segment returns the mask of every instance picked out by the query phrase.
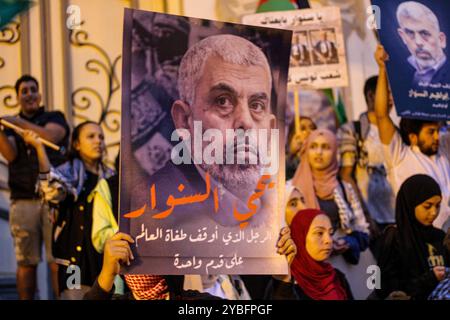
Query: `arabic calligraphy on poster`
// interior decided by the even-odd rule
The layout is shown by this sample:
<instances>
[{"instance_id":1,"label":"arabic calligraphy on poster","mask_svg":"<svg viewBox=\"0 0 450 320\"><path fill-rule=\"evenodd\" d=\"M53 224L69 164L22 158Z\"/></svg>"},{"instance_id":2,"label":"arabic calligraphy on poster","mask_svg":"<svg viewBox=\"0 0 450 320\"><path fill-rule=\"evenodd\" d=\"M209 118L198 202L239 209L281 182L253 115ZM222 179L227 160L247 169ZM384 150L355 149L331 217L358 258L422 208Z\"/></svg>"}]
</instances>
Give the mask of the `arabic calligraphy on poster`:
<instances>
[{"instance_id":1,"label":"arabic calligraphy on poster","mask_svg":"<svg viewBox=\"0 0 450 320\"><path fill-rule=\"evenodd\" d=\"M345 50L340 11L338 7L328 7L317 9L306 9L291 11L285 11L265 13L243 16L243 24L293 30L288 85L292 89L319 89L337 87L344 87L348 85L348 77Z\"/></svg>"}]
</instances>

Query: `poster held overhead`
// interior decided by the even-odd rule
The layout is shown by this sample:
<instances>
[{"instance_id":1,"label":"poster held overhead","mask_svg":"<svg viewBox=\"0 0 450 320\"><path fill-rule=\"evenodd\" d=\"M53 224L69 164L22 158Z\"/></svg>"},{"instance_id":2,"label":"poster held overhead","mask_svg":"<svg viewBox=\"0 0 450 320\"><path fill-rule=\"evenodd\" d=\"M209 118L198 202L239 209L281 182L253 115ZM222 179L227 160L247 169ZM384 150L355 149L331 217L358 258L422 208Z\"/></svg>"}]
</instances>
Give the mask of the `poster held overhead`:
<instances>
[{"instance_id":1,"label":"poster held overhead","mask_svg":"<svg viewBox=\"0 0 450 320\"><path fill-rule=\"evenodd\" d=\"M450 63L447 42L447 38L450 34L450 26L446 15L450 9L450 3L443 1L431 0L409 1L396 0L390 1L372 0L372 4L380 7L381 21L378 31L381 42L389 56L386 66L397 113L401 117L434 121L450 120L450 111L449 107L450 95Z\"/></svg>"}]
</instances>

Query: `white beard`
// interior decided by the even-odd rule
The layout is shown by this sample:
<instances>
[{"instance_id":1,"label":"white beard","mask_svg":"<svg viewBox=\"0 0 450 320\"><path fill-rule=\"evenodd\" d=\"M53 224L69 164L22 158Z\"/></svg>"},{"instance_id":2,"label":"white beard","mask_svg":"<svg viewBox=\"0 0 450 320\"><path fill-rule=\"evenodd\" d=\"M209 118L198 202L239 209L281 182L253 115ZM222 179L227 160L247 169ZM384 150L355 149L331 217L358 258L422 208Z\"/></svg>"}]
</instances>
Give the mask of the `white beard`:
<instances>
[{"instance_id":1,"label":"white beard","mask_svg":"<svg viewBox=\"0 0 450 320\"><path fill-rule=\"evenodd\" d=\"M248 201L248 195L254 192L259 179L261 170L259 165L242 165L237 164L231 165L201 164L200 166L204 171L208 173L219 183L223 185L226 189L237 197L244 201Z\"/></svg>"}]
</instances>

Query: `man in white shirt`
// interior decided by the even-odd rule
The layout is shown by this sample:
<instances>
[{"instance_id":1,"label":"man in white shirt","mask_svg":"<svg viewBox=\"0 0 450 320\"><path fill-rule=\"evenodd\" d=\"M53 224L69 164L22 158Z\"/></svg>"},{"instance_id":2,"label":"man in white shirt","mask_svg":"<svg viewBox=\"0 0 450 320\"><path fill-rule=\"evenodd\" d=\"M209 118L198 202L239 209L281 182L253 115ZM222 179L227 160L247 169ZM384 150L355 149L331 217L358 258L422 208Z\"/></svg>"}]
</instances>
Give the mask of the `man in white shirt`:
<instances>
[{"instance_id":1,"label":"man in white shirt","mask_svg":"<svg viewBox=\"0 0 450 320\"><path fill-rule=\"evenodd\" d=\"M389 95L388 82L385 64L388 57L383 47L380 45L377 49L375 56L377 62L380 68L377 88L375 100L375 110L379 131L380 139L385 148L383 149L387 165L390 169L390 176L391 184L394 188L394 192L397 193L402 183L411 176L417 174L427 174L436 180L440 185L443 197L439 217L434 221L434 226L439 228L446 229L450 224L450 208L449 204L450 192L450 163L448 157L439 151L439 136L440 126L439 122L406 119L402 119L400 126L401 135L396 129L388 113L388 103Z\"/></svg>"}]
</instances>

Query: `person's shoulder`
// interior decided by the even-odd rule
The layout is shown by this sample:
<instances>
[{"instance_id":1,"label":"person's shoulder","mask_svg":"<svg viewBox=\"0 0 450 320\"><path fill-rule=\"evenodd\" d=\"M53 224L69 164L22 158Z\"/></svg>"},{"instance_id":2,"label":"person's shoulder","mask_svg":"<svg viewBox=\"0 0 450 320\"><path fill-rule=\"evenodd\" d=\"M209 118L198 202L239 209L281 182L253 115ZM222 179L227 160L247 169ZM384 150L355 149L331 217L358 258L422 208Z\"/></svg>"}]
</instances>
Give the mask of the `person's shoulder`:
<instances>
[{"instance_id":1,"label":"person's shoulder","mask_svg":"<svg viewBox=\"0 0 450 320\"><path fill-rule=\"evenodd\" d=\"M439 229L435 227L433 227L432 230L432 234L435 239L440 242L443 242L446 237L447 234L441 229Z\"/></svg>"},{"instance_id":2,"label":"person's shoulder","mask_svg":"<svg viewBox=\"0 0 450 320\"><path fill-rule=\"evenodd\" d=\"M386 245L392 245L398 242L399 231L396 225L388 225L384 230L382 234L382 242Z\"/></svg>"},{"instance_id":3,"label":"person's shoulder","mask_svg":"<svg viewBox=\"0 0 450 320\"><path fill-rule=\"evenodd\" d=\"M44 115L48 118L59 117L64 118L65 120L65 116L63 112L56 110L52 110L50 111L44 111L43 114Z\"/></svg>"},{"instance_id":4,"label":"person's shoulder","mask_svg":"<svg viewBox=\"0 0 450 320\"><path fill-rule=\"evenodd\" d=\"M178 166L174 164L169 160L165 165L150 176L149 182L151 183L155 183L159 181L171 179L169 180L173 180L180 176L186 169L185 168L186 165L182 165Z\"/></svg>"},{"instance_id":5,"label":"person's shoulder","mask_svg":"<svg viewBox=\"0 0 450 320\"><path fill-rule=\"evenodd\" d=\"M346 277L345 273L344 273L337 268L335 268L335 270L337 278L346 283L348 282Z\"/></svg>"},{"instance_id":6,"label":"person's shoulder","mask_svg":"<svg viewBox=\"0 0 450 320\"><path fill-rule=\"evenodd\" d=\"M64 127L68 127L67 121L64 114L60 111L44 111L43 115L46 123L51 122L55 122L64 126Z\"/></svg>"},{"instance_id":7,"label":"person's shoulder","mask_svg":"<svg viewBox=\"0 0 450 320\"><path fill-rule=\"evenodd\" d=\"M140 179L140 183L137 185L137 189L148 190L153 184L158 189L157 194L157 198L160 197L165 198L170 194L175 193L178 187L181 183L184 187L183 193L188 194L198 192L198 189L204 189L204 182L194 164L185 164L175 165L169 160L163 167L151 175L146 179Z\"/></svg>"},{"instance_id":8,"label":"person's shoulder","mask_svg":"<svg viewBox=\"0 0 450 320\"><path fill-rule=\"evenodd\" d=\"M354 123L353 121L349 121L338 128L337 134L338 138L343 136L345 135L349 135L354 136L355 134L355 128Z\"/></svg>"}]
</instances>

